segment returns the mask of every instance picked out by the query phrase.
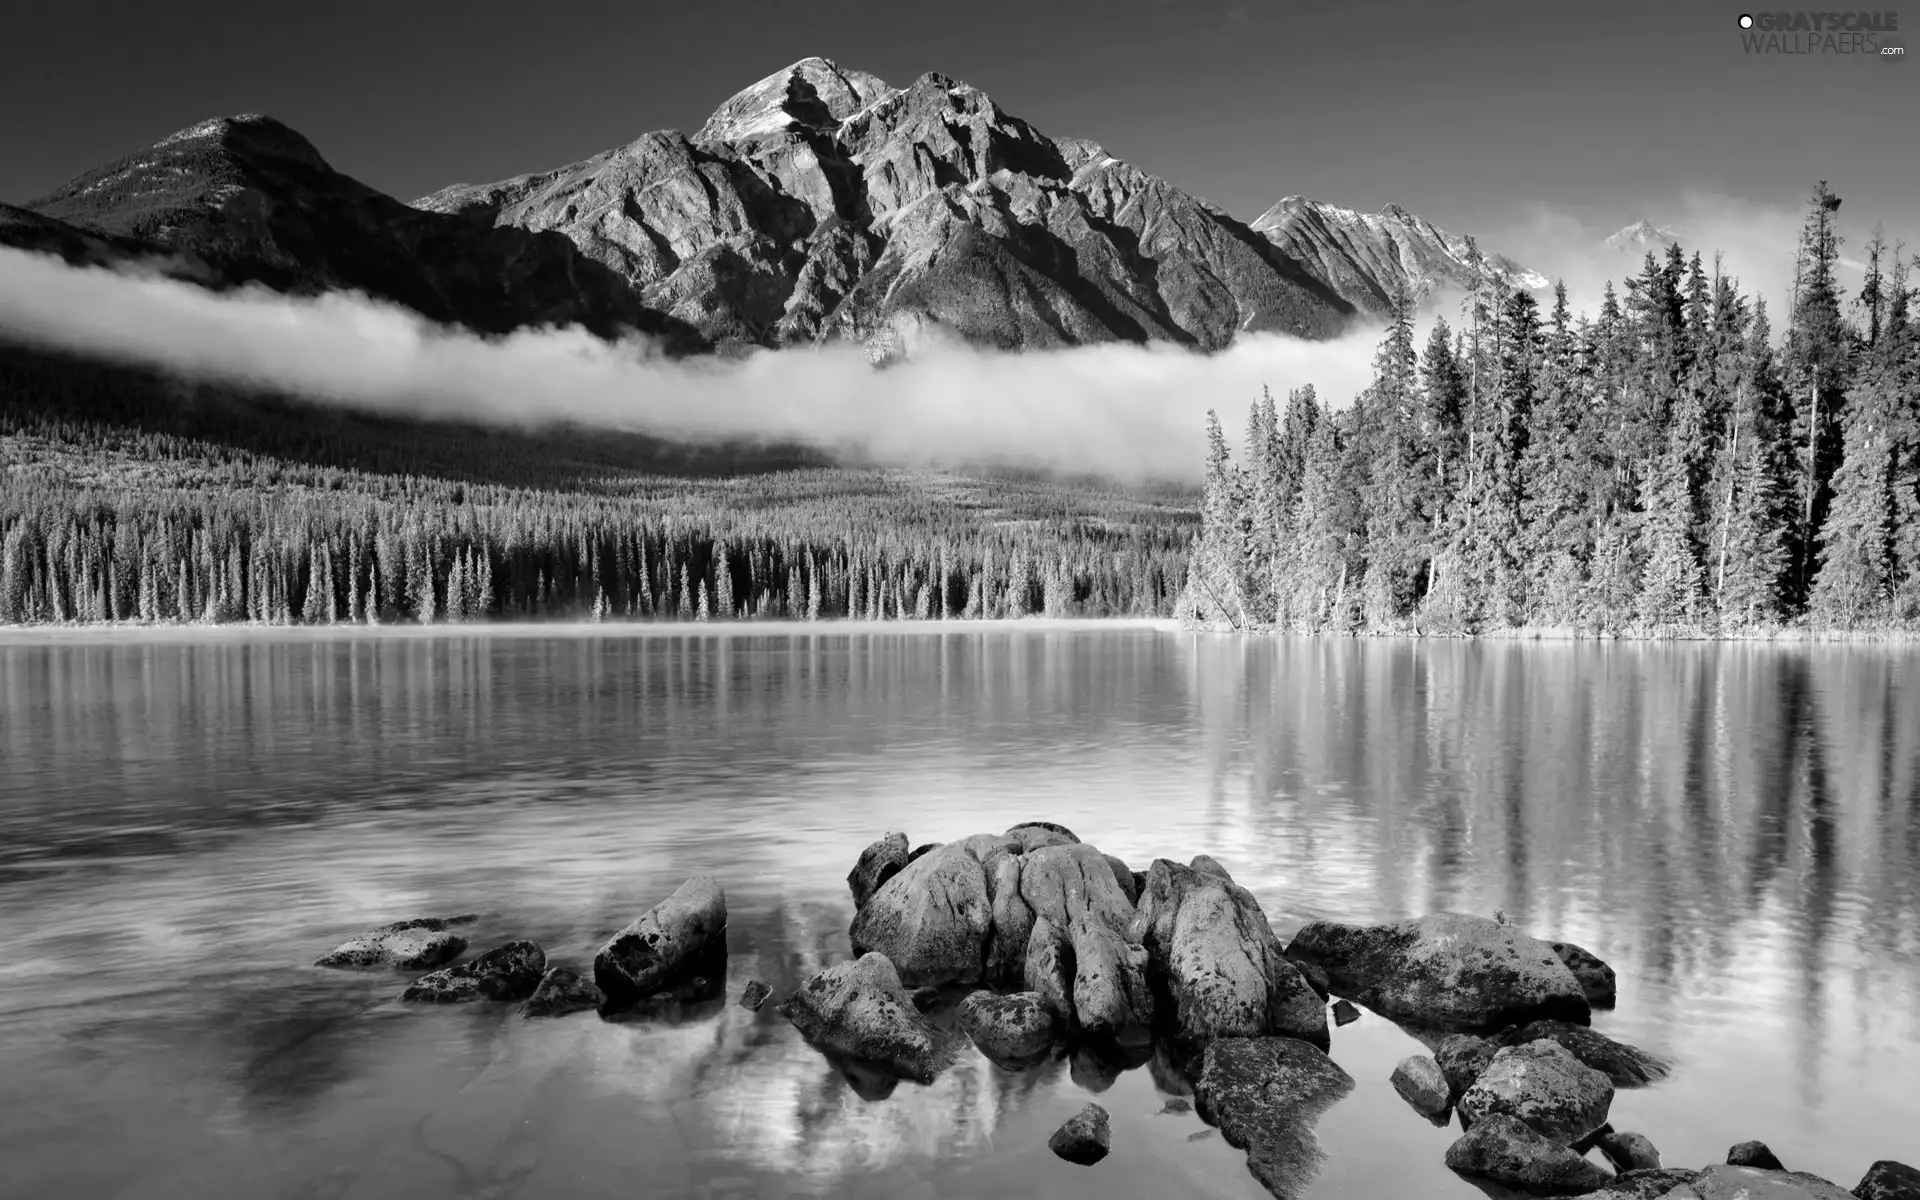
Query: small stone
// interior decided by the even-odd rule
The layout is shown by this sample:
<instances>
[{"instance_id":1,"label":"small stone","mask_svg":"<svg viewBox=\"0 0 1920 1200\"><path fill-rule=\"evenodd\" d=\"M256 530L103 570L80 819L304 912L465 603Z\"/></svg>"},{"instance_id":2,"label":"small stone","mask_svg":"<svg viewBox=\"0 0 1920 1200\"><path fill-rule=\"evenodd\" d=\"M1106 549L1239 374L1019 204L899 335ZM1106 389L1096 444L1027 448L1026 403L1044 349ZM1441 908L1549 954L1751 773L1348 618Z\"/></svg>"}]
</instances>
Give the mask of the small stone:
<instances>
[{"instance_id":1,"label":"small stone","mask_svg":"<svg viewBox=\"0 0 1920 1200\"><path fill-rule=\"evenodd\" d=\"M601 1007L605 1002L605 996L594 983L567 967L556 967L547 971L520 1011L524 1018L553 1017Z\"/></svg>"},{"instance_id":2,"label":"small stone","mask_svg":"<svg viewBox=\"0 0 1920 1200\"><path fill-rule=\"evenodd\" d=\"M1448 1081L1450 1102L1455 1105L1486 1069L1501 1048L1486 1040L1469 1034L1455 1034L1442 1041L1433 1055Z\"/></svg>"},{"instance_id":3,"label":"small stone","mask_svg":"<svg viewBox=\"0 0 1920 1200\"><path fill-rule=\"evenodd\" d=\"M1726 1165L1757 1168L1765 1170L1785 1170L1784 1166L1764 1142L1756 1140L1737 1143L1729 1149L1726 1160Z\"/></svg>"},{"instance_id":4,"label":"small stone","mask_svg":"<svg viewBox=\"0 0 1920 1200\"><path fill-rule=\"evenodd\" d=\"M1160 1111L1160 1115L1177 1115L1192 1113L1192 1105L1190 1101L1184 1098L1175 1097L1167 1099Z\"/></svg>"},{"instance_id":5,"label":"small stone","mask_svg":"<svg viewBox=\"0 0 1920 1200\"><path fill-rule=\"evenodd\" d=\"M1575 944L1563 942L1550 942L1549 946L1555 954L1571 971L1586 995L1591 1009L1612 1009L1616 1002L1616 986L1615 973L1609 965L1589 951Z\"/></svg>"},{"instance_id":6,"label":"small stone","mask_svg":"<svg viewBox=\"0 0 1920 1200\"><path fill-rule=\"evenodd\" d=\"M1051 1137L1048 1144L1053 1153L1064 1160L1080 1165L1092 1165L1104 1159L1109 1152L1111 1135L1108 1112L1098 1104L1090 1104L1063 1124Z\"/></svg>"},{"instance_id":7,"label":"small stone","mask_svg":"<svg viewBox=\"0 0 1920 1200\"><path fill-rule=\"evenodd\" d=\"M989 1059L1002 1064L1021 1064L1045 1054L1052 1046L1057 1030L1056 1018L1041 1002L1036 993L1026 992L1004 995L981 991L968 995L959 1008L959 1026Z\"/></svg>"},{"instance_id":8,"label":"small stone","mask_svg":"<svg viewBox=\"0 0 1920 1200\"><path fill-rule=\"evenodd\" d=\"M1357 1008L1349 1001L1342 999L1335 1002L1332 1007L1333 1015L1337 1026L1345 1026L1359 1020L1360 1014ZM1308 982L1312 982L1311 975Z\"/></svg>"},{"instance_id":9,"label":"small stone","mask_svg":"<svg viewBox=\"0 0 1920 1200\"><path fill-rule=\"evenodd\" d=\"M1449 1108L1449 1087L1445 1076L1434 1059L1424 1055L1415 1055L1403 1060L1392 1073L1391 1081L1398 1094L1421 1114L1430 1117L1443 1113Z\"/></svg>"},{"instance_id":10,"label":"small stone","mask_svg":"<svg viewBox=\"0 0 1920 1200\"><path fill-rule=\"evenodd\" d=\"M402 995L403 1002L458 1003L484 999L498 1001L514 1001L530 998L546 974L546 960L542 948L530 941L515 941L490 950L469 962L437 971L416 980Z\"/></svg>"},{"instance_id":11,"label":"small stone","mask_svg":"<svg viewBox=\"0 0 1920 1200\"><path fill-rule=\"evenodd\" d=\"M1216 1131L1210 1128L1206 1128L1189 1134L1186 1140L1189 1142L1197 1142L1213 1137Z\"/></svg>"},{"instance_id":12,"label":"small stone","mask_svg":"<svg viewBox=\"0 0 1920 1200\"><path fill-rule=\"evenodd\" d=\"M1852 1192L1858 1200L1920 1200L1920 1170L1895 1160L1882 1160L1874 1162Z\"/></svg>"},{"instance_id":13,"label":"small stone","mask_svg":"<svg viewBox=\"0 0 1920 1200\"><path fill-rule=\"evenodd\" d=\"M334 968L387 966L402 970L422 970L439 966L458 957L469 946L466 939L449 931L449 927L475 920L472 915L451 918L420 918L393 923L349 939L316 961L315 966Z\"/></svg>"},{"instance_id":14,"label":"small stone","mask_svg":"<svg viewBox=\"0 0 1920 1200\"><path fill-rule=\"evenodd\" d=\"M1614 1088L1606 1075L1582 1064L1558 1042L1543 1040L1500 1050L1474 1084L1461 1097L1457 1105L1464 1122L1474 1125L1497 1112L1515 1117L1558 1144L1568 1147L1606 1122Z\"/></svg>"},{"instance_id":15,"label":"small stone","mask_svg":"<svg viewBox=\"0 0 1920 1200\"><path fill-rule=\"evenodd\" d=\"M1637 1132L1620 1132L1609 1130L1599 1137L1596 1143L1603 1154L1618 1172L1659 1169L1662 1165L1658 1151L1649 1138Z\"/></svg>"},{"instance_id":16,"label":"small stone","mask_svg":"<svg viewBox=\"0 0 1920 1200\"><path fill-rule=\"evenodd\" d=\"M770 996L772 989L762 981L752 980L746 984L738 1001L740 1006L750 1011L758 1011Z\"/></svg>"}]
</instances>

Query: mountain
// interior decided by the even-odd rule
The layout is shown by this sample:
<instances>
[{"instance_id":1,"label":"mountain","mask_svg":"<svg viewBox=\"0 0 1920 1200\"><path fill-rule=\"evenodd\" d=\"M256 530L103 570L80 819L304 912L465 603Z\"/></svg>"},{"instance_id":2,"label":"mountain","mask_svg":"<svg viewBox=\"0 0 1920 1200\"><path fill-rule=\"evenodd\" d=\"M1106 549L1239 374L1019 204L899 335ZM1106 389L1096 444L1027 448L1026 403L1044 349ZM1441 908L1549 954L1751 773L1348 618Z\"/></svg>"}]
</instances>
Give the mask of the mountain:
<instances>
[{"instance_id":1,"label":"mountain","mask_svg":"<svg viewBox=\"0 0 1920 1200\"><path fill-rule=\"evenodd\" d=\"M434 320L492 333L546 323L576 323L607 336L627 327L686 337L686 332L646 306L624 279L582 254L564 237L420 211L334 170L304 137L270 117L249 115L205 121L83 175L25 206L0 212L0 243L60 253L71 261L109 262L145 256L166 273L225 288L252 283L297 295L351 289L406 306Z\"/></svg>"},{"instance_id":2,"label":"mountain","mask_svg":"<svg viewBox=\"0 0 1920 1200\"><path fill-rule=\"evenodd\" d=\"M1115 341L1164 341L1212 351L1253 330L1327 338L1382 314L1400 285L1419 295L1472 278L1466 241L1394 206L1374 216L1289 197L1251 225L1084 140L1049 138L968 85L930 72L905 88L810 57L728 98L695 133L655 132L572 165L484 185L454 185L407 205L332 169L306 139L270 117L211 120L86 174L21 209L0 208L0 243L52 250L80 262L147 256L159 269L225 287L251 283L302 294L349 288L486 332L573 321L607 335L629 327L670 335L683 348L855 341L883 360L939 328L975 344L1016 350ZM1545 283L1494 255L1480 269L1529 288Z\"/></svg>"},{"instance_id":3,"label":"mountain","mask_svg":"<svg viewBox=\"0 0 1920 1200\"><path fill-rule=\"evenodd\" d=\"M1476 268L1470 238L1446 232L1395 204L1374 215L1290 195L1275 204L1252 223L1251 227L1328 284L1355 307L1370 314L1385 315L1397 288L1403 287L1418 301L1432 299L1441 288L1469 288L1477 274L1484 279L1531 290L1550 287L1547 278L1522 268L1503 256L1482 251Z\"/></svg>"},{"instance_id":4,"label":"mountain","mask_svg":"<svg viewBox=\"0 0 1920 1200\"><path fill-rule=\"evenodd\" d=\"M1658 226L1647 220L1643 219L1625 227L1604 239L1603 246L1610 251L1638 255L1650 250L1658 250L1681 240L1681 234L1670 226Z\"/></svg>"}]
</instances>

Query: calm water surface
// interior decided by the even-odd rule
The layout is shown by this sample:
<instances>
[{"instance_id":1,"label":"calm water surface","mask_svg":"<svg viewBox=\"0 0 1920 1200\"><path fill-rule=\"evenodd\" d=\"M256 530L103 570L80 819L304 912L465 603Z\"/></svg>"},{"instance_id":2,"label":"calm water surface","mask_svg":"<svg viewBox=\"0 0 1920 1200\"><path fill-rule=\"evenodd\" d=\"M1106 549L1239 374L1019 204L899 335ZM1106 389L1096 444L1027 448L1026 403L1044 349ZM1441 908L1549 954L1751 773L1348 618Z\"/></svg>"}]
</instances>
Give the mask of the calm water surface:
<instances>
[{"instance_id":1,"label":"calm water surface","mask_svg":"<svg viewBox=\"0 0 1920 1200\"><path fill-rule=\"evenodd\" d=\"M428 1011L394 1001L404 980L306 966L348 933L403 916L480 910L476 944L532 936L559 962L587 965L598 942L699 870L720 876L732 908L728 995L756 976L782 992L848 952L845 874L861 847L889 828L926 842L1051 818L1135 865L1211 852L1259 897L1283 939L1311 917L1375 921L1458 907L1587 944L1620 971L1620 1005L1596 1026L1678 1061L1671 1081L1615 1097L1613 1124L1650 1133L1671 1165L1704 1165L1748 1137L1849 1187L1875 1157L1920 1159L1920 652L1878 648L1526 645L1195 637L1141 628L945 632L524 633L88 641L16 634L0 644L0 1193L8 1197L1263 1197L1241 1158L1190 1115L1166 1115L1149 1070L1108 1078L1079 1064L1009 1076L971 1055L932 1084L865 1101L776 1014L726 1006L673 1023L523 1022L491 1004ZM1418 1043L1372 1014L1334 1033L1333 1054L1359 1084L1318 1126L1328 1160L1308 1195L1479 1197L1440 1165L1455 1129L1434 1129L1397 1100L1387 1075ZM1113 1114L1115 1152L1092 1170L1058 1162L1044 1142L1092 1091Z\"/></svg>"}]
</instances>

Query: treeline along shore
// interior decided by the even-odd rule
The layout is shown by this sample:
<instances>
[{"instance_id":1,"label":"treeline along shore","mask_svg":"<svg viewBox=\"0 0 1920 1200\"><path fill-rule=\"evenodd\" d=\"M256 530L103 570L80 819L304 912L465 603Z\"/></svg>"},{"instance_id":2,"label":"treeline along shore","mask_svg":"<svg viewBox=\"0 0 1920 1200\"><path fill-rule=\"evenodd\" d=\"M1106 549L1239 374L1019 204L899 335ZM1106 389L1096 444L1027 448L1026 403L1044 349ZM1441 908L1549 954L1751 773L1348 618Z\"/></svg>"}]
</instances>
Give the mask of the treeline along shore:
<instances>
[{"instance_id":1,"label":"treeline along shore","mask_svg":"<svg viewBox=\"0 0 1920 1200\"><path fill-rule=\"evenodd\" d=\"M1179 488L1132 488L1003 472L955 473L836 468L804 450L766 446L690 448L606 431L515 433L346 413L189 384L146 373L20 350L0 352L0 624L159 622L310 624L507 620L998 619L1017 617L1169 617L1181 584L1195 515L1192 494Z\"/></svg>"},{"instance_id":2,"label":"treeline along shore","mask_svg":"<svg viewBox=\"0 0 1920 1200\"><path fill-rule=\"evenodd\" d=\"M1544 315L1532 294L1491 283L1467 296L1459 331L1440 321L1420 348L1404 297L1377 353L1374 383L1350 406L1335 412L1307 386L1254 404L1238 462L1212 416L1201 526L1179 614L1187 622L1219 628L1438 634L1538 631L1645 637L1896 636L1920 632L1920 347L1906 250L1875 235L1865 248L1862 286L1849 298L1839 283L1838 201L1822 182L1809 201L1785 336L1776 346L1764 301L1740 294L1736 280L1673 242L1618 291L1609 283L1597 318L1571 316L1563 286Z\"/></svg>"}]
</instances>

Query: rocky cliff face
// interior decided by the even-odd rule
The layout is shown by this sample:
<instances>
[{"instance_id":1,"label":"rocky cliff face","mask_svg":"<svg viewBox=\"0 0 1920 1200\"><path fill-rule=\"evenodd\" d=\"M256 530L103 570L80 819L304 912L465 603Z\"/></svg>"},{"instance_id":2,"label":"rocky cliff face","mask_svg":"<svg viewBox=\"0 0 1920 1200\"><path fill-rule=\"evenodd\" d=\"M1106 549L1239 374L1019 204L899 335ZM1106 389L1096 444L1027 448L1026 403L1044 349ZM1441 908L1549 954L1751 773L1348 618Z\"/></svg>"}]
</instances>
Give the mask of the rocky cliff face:
<instances>
[{"instance_id":1,"label":"rocky cliff face","mask_svg":"<svg viewBox=\"0 0 1920 1200\"><path fill-rule=\"evenodd\" d=\"M1338 333L1355 315L1354 306L1270 242L1211 205L1114 158L1090 143L1049 139L974 87L929 73L902 90L816 57L769 76L725 102L696 134L654 133L573 166L490 185L451 187L415 203L422 209L492 221L497 226L563 233L591 258L633 282L651 304L717 340L775 345L832 340L861 341L882 358L936 325L976 343L1012 349L1112 341L1168 340L1213 350L1247 329L1276 329L1311 337Z\"/></svg>"},{"instance_id":2,"label":"rocky cliff face","mask_svg":"<svg viewBox=\"0 0 1920 1200\"><path fill-rule=\"evenodd\" d=\"M270 117L244 116L203 122L87 173L22 208L0 215L0 243L61 253L72 261L108 261L127 256L149 256L170 273L222 287L253 283L300 295L351 288L410 308L432 319L494 333L539 324L579 324L609 336L624 326L686 336L645 304L624 278L582 254L565 237L417 210L334 170L304 137Z\"/></svg>"},{"instance_id":3,"label":"rocky cliff face","mask_svg":"<svg viewBox=\"0 0 1920 1200\"><path fill-rule=\"evenodd\" d=\"M1395 204L1376 214L1366 214L1292 195L1281 200L1253 222L1252 227L1323 280L1364 313L1384 316L1397 289L1403 287L1417 302L1432 297L1442 288L1465 289L1478 277L1530 290L1550 287L1548 279L1524 269L1503 256L1481 250L1477 260L1467 237L1446 232Z\"/></svg>"},{"instance_id":4,"label":"rocky cliff face","mask_svg":"<svg viewBox=\"0 0 1920 1200\"><path fill-rule=\"evenodd\" d=\"M1401 284L1420 295L1469 275L1465 241L1397 208L1367 216L1291 197L1250 225L1083 140L1048 138L974 87L931 73L902 89L815 57L771 75L724 102L694 135L657 131L573 165L485 185L455 185L407 206L332 169L302 136L265 116L210 120L89 173L21 209L0 210L0 243L54 250L80 262L159 252L170 270L220 285L254 282L302 294L348 287L483 331L576 322L607 335L627 327L668 334L683 348L854 342L885 360L937 329L987 347L1029 349L1114 341L1165 341L1211 351L1252 330L1327 338L1384 311ZM1528 287L1544 284L1495 256L1479 269Z\"/></svg>"}]
</instances>

